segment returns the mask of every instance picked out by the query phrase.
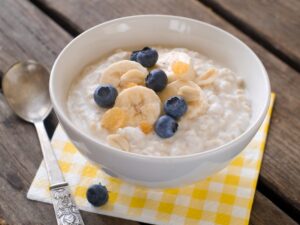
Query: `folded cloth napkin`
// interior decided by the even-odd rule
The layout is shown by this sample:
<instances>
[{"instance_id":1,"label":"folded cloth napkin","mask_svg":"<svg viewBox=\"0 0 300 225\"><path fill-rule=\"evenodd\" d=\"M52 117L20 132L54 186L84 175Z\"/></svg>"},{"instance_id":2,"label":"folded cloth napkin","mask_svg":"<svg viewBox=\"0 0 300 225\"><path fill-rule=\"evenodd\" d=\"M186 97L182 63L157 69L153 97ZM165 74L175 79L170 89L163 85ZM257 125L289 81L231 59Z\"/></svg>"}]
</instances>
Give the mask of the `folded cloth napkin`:
<instances>
[{"instance_id":1,"label":"folded cloth napkin","mask_svg":"<svg viewBox=\"0 0 300 225\"><path fill-rule=\"evenodd\" d=\"M52 140L52 145L66 180L70 185L72 193L79 208L86 211L154 224L169 225L218 224L248 224L255 191L267 135L268 128L275 96L272 94L270 106L266 117L260 129L249 145L224 169L206 179L185 187L164 189L152 189L133 185L116 178L111 177L95 166L91 164L81 155L71 143L60 126L58 126ZM32 183L27 195L29 199L50 203L51 201L48 189L49 185L45 168L42 162ZM97 208L90 205L86 199L86 192L88 187L99 182L107 186L109 193L109 200L107 204Z\"/></svg>"}]
</instances>

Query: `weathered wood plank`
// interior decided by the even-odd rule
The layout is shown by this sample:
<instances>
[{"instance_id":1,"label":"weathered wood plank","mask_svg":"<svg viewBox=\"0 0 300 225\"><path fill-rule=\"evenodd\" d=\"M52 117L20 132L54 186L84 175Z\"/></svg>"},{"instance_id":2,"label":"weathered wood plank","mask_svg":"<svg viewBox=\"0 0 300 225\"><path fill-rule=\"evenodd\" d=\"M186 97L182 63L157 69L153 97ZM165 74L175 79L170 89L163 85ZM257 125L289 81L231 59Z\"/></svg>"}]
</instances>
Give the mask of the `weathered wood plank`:
<instances>
[{"instance_id":1,"label":"weathered wood plank","mask_svg":"<svg viewBox=\"0 0 300 225\"><path fill-rule=\"evenodd\" d=\"M256 192L253 205L252 213L250 219L250 225L296 225L297 223L288 216L277 207L267 198L259 192Z\"/></svg>"},{"instance_id":2,"label":"weathered wood plank","mask_svg":"<svg viewBox=\"0 0 300 225\"><path fill-rule=\"evenodd\" d=\"M300 7L300 1L296 0L289 0L285 1L279 0L253 0L249 1L231 0L202 0L208 5L220 13L228 19L242 27L242 29L247 29L247 32L258 38L261 41L279 51L278 54L282 53L286 55L295 63L298 64L297 68L300 68L300 28L300 19L299 15Z\"/></svg>"},{"instance_id":3,"label":"weathered wood plank","mask_svg":"<svg viewBox=\"0 0 300 225\"><path fill-rule=\"evenodd\" d=\"M285 201L291 204L299 213L300 207L300 164L298 163L300 155L299 147L300 143L300 122L299 118L300 112L300 100L298 96L300 81L300 76L294 70L260 46L199 2L191 0L182 1L178 0L154 0L150 1L144 0L132 0L124 1L120 0L106 1L97 0L84 2L77 0L56 1L54 0L40 0L39 2L43 4L51 10L55 11L60 14L65 18L64 22L70 24L80 32L92 26L113 18L138 14L148 14L153 13L170 14L190 17L208 22L218 26L230 32L238 37L250 46L262 60L269 74L273 91L277 92L277 97L267 144L261 172L261 181Z\"/></svg>"},{"instance_id":4,"label":"weathered wood plank","mask_svg":"<svg viewBox=\"0 0 300 225\"><path fill-rule=\"evenodd\" d=\"M29 186L42 159L41 153L36 133L32 125L22 121L15 116L6 103L3 95L0 92L0 218L1 224L4 220L11 225L18 225L22 224L31 225L51 225L56 224L52 205L26 200L26 194ZM47 66L49 70L55 58L59 52L67 42L71 40L70 36L34 6L26 1L20 0L12 1L4 0L0 2L0 68L4 71L15 61L31 58L35 59ZM116 224L137 225L138 223L115 218L88 213L82 213L86 224Z\"/></svg>"}]
</instances>

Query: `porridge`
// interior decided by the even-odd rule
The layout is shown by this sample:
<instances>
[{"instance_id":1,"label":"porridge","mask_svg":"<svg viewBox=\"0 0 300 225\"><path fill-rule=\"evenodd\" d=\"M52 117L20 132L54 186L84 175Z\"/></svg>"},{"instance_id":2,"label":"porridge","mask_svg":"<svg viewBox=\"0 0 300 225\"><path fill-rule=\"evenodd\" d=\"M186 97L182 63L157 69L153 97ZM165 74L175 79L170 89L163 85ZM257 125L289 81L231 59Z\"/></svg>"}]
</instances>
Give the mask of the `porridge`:
<instances>
[{"instance_id":1,"label":"porridge","mask_svg":"<svg viewBox=\"0 0 300 225\"><path fill-rule=\"evenodd\" d=\"M165 156L185 155L200 152L223 145L237 137L247 129L251 115L251 106L244 87L242 78L229 69L221 66L197 52L182 48L164 48L160 47L152 48L145 47L141 50L132 52L120 50L92 65L86 67L81 74L73 83L69 91L67 106L69 117L76 127L104 143L126 151L146 155Z\"/></svg>"}]
</instances>

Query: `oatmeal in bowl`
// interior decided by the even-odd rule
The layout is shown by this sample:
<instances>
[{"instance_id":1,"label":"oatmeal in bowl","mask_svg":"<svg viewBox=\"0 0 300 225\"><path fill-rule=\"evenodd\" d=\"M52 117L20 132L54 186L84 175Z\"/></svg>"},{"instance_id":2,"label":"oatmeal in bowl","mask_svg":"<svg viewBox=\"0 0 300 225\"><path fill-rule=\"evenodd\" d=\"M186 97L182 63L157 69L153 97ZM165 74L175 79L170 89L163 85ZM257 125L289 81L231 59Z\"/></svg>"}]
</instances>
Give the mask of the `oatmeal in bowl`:
<instances>
[{"instance_id":1,"label":"oatmeal in bowl","mask_svg":"<svg viewBox=\"0 0 300 225\"><path fill-rule=\"evenodd\" d=\"M261 125L266 114L270 97L270 87L267 73L263 65L253 51L242 42L230 34L216 27L199 21L181 17L158 15L141 15L116 19L96 26L82 33L68 44L62 51L54 63L51 73L49 87L53 107L61 125L70 140L85 157L109 174L129 182L150 187L171 187L185 185L205 178L222 169L247 146Z\"/></svg>"},{"instance_id":2,"label":"oatmeal in bowl","mask_svg":"<svg viewBox=\"0 0 300 225\"><path fill-rule=\"evenodd\" d=\"M78 127L102 142L122 150L139 154L159 156L172 156L192 154L218 147L236 138L247 129L251 116L251 105L242 77L225 67L204 56L198 52L183 48L146 47L141 50L131 51L118 50L95 63L86 67L81 74L73 83L69 92L67 103L70 118Z\"/></svg>"}]
</instances>

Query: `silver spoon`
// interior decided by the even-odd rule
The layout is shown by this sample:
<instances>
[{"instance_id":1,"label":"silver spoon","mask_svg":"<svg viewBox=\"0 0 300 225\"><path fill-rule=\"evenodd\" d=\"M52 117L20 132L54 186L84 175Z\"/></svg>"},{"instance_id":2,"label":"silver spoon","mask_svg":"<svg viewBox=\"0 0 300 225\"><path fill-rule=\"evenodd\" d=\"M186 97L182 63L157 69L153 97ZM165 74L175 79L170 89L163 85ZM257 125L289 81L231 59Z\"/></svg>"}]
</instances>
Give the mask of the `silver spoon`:
<instances>
[{"instance_id":1,"label":"silver spoon","mask_svg":"<svg viewBox=\"0 0 300 225\"><path fill-rule=\"evenodd\" d=\"M28 60L30 61L21 62L14 64L3 77L2 84L3 92L10 106L19 117L26 121L34 124L36 128L38 135L48 175L52 200L58 225L63 225L82 225L84 224L79 211L70 193L69 188L58 165L56 157L53 151L43 123L43 120L50 114L52 107L48 89L49 75L48 71L41 65L33 60Z\"/></svg>"}]
</instances>

